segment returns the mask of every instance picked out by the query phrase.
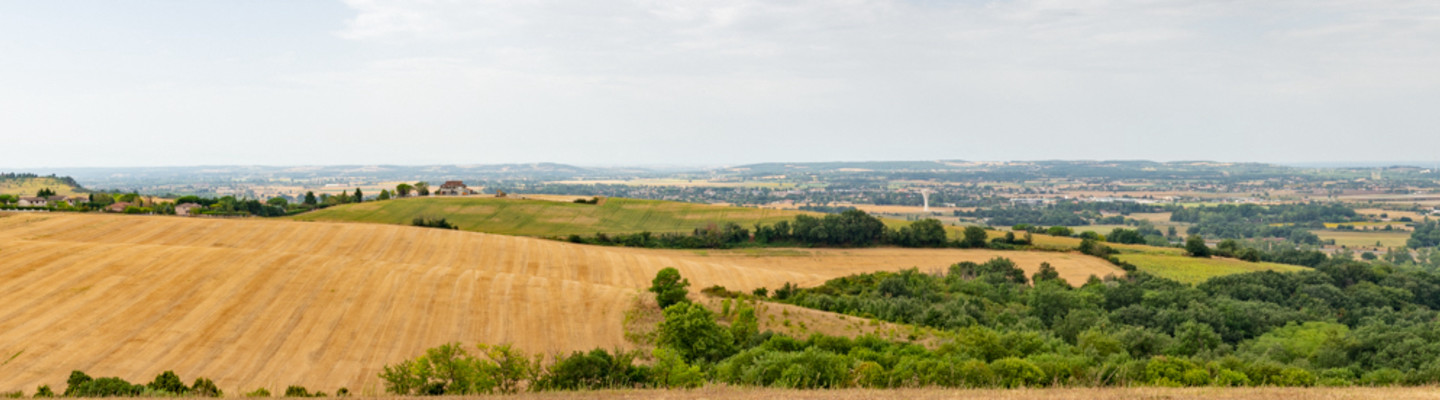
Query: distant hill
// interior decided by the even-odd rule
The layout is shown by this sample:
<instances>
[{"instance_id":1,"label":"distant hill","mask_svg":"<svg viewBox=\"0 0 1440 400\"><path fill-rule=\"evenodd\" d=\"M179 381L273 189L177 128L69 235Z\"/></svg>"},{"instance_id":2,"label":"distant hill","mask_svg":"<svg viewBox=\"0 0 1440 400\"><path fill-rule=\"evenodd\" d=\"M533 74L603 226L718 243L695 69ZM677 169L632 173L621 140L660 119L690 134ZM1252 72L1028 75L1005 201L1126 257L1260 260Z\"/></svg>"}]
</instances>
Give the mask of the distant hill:
<instances>
[{"instance_id":1,"label":"distant hill","mask_svg":"<svg viewBox=\"0 0 1440 400\"><path fill-rule=\"evenodd\" d=\"M362 203L333 207L296 216L297 220L381 223L408 225L416 217L441 217L467 231L527 236L543 236L592 235L598 233L689 232L712 223L736 222L748 228L758 222L765 224L791 219L802 212L783 210L717 206L701 204L617 198L609 198L597 205L533 199L481 197L424 197Z\"/></svg>"},{"instance_id":2,"label":"distant hill","mask_svg":"<svg viewBox=\"0 0 1440 400\"><path fill-rule=\"evenodd\" d=\"M34 174L14 173L0 173L0 194L7 194L21 196L34 196L39 190L47 188L54 190L59 195L68 196L90 192L82 187L72 177L51 175L47 176L39 176Z\"/></svg>"}]
</instances>

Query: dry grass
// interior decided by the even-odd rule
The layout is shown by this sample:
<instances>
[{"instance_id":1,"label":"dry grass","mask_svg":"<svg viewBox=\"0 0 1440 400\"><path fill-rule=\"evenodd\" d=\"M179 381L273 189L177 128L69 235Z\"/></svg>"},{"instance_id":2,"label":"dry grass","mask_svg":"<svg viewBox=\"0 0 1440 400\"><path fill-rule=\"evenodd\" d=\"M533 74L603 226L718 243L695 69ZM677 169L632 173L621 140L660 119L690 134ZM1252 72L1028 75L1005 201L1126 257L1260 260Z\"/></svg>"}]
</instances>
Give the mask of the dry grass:
<instances>
[{"instance_id":1,"label":"dry grass","mask_svg":"<svg viewBox=\"0 0 1440 400\"><path fill-rule=\"evenodd\" d=\"M838 390L812 390L808 391L719 387L708 387L694 390L634 390L583 392L531 393L509 396L489 396L467 397L477 399L547 400L590 399L623 400L636 399L685 400L711 399L715 400L794 399L895 399L918 400L941 399L1042 399L1065 400L1098 399L1176 399L1237 400L1241 399L1286 400L1334 400L1367 399L1401 400L1440 399L1440 389L1433 387L1399 388L1105 388L1101 389L1075 388L989 390L957 389L909 389L875 390L854 389Z\"/></svg>"},{"instance_id":2,"label":"dry grass","mask_svg":"<svg viewBox=\"0 0 1440 400\"><path fill-rule=\"evenodd\" d=\"M861 249L853 250L768 250L764 252L719 252L661 251L577 245L538 239L390 225L249 219L192 219L173 217L54 213L14 215L0 219L0 355L20 354L0 369L0 391L31 390L42 383L61 388L71 369L143 382L170 368L188 379L205 375L232 394L264 386L274 392L294 383L329 392L343 385L358 394L377 393L379 368L445 342L511 342L530 353L625 347L623 316L660 268L677 267L697 289L716 284L743 291L791 282L811 284L854 273L915 267L934 271L957 261L1009 256L1032 273L1041 261L1051 261L1066 278L1116 270L1098 259L1071 254L948 250Z\"/></svg>"}]
</instances>

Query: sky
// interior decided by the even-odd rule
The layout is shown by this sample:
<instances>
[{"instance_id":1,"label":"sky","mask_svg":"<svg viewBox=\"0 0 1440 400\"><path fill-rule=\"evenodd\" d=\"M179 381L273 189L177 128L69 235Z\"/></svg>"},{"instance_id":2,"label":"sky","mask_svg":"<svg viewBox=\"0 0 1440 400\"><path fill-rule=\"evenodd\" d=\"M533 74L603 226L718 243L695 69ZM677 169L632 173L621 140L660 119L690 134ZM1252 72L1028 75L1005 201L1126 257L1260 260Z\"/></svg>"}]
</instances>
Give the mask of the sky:
<instances>
[{"instance_id":1,"label":"sky","mask_svg":"<svg viewBox=\"0 0 1440 400\"><path fill-rule=\"evenodd\" d=\"M9 1L0 6L0 168L226 165L459 164L554 162L582 165L723 165L783 161L1121 159L1251 161L1286 163L1440 159L1440 2L1432 0L953 0L613 0L81 1Z\"/></svg>"}]
</instances>

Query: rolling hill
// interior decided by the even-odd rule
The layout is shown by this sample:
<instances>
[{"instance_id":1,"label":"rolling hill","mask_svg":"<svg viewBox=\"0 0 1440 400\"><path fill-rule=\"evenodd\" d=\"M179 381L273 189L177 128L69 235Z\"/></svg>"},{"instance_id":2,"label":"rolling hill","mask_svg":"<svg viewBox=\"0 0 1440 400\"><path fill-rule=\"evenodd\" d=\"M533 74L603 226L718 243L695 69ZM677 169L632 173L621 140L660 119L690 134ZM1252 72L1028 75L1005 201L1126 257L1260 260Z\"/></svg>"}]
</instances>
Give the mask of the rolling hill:
<instances>
[{"instance_id":1,"label":"rolling hill","mask_svg":"<svg viewBox=\"0 0 1440 400\"><path fill-rule=\"evenodd\" d=\"M86 190L69 177L46 176L36 176L28 174L0 174L0 194L5 194L21 196L34 196L39 190L47 188L54 190L57 195L70 196L82 193L89 193Z\"/></svg>"},{"instance_id":2,"label":"rolling hill","mask_svg":"<svg viewBox=\"0 0 1440 400\"><path fill-rule=\"evenodd\" d=\"M923 271L938 270L955 262L1007 256L1032 273L1042 261L1055 265L1065 279L1078 283L1092 274L1120 273L1111 265L1095 258L1063 253L938 249L853 249L837 250L666 251L586 246L539 239L393 225L249 219L216 219L88 214L0 214L0 353L9 360L0 367L0 391L31 390L42 383L61 388L71 369L142 382L172 368L183 377L207 376L232 395L264 386L274 392L294 383L328 391L344 385L361 395L382 393L376 375L381 367L445 342L511 342L528 352L552 352L624 346L623 318L660 268L677 267L696 289L718 284L736 290L779 286L788 281L810 286L832 278L862 272L917 267Z\"/></svg>"},{"instance_id":3,"label":"rolling hill","mask_svg":"<svg viewBox=\"0 0 1440 400\"><path fill-rule=\"evenodd\" d=\"M711 223L736 222L748 228L757 222L768 224L792 218L802 212L768 209L716 206L700 204L638 199L610 198L597 205L535 199L473 197L426 197L343 205L298 215L294 219L306 221L358 222L398 224L408 225L415 217L443 217L463 230L511 235L540 236L593 235L597 233L688 232Z\"/></svg>"}]
</instances>

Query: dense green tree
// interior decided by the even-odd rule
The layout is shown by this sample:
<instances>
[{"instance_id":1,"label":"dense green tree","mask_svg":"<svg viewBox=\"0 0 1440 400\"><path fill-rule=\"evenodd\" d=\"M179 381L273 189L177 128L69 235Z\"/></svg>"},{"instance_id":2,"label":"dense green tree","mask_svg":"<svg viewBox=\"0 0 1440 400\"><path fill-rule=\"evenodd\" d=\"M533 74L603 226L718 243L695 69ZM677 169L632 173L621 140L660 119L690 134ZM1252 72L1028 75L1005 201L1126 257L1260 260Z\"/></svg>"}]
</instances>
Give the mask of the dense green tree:
<instances>
[{"instance_id":1,"label":"dense green tree","mask_svg":"<svg viewBox=\"0 0 1440 400\"><path fill-rule=\"evenodd\" d=\"M652 286L647 290L655 294L657 302L662 309L666 309L672 305L683 302L688 302L688 292L687 288L690 284L687 279L683 279L678 271L674 268L667 267L659 271L656 276L652 281Z\"/></svg>"},{"instance_id":2,"label":"dense green tree","mask_svg":"<svg viewBox=\"0 0 1440 400\"><path fill-rule=\"evenodd\" d=\"M1211 254L1211 250L1206 244L1204 238L1198 235L1191 235L1186 239L1185 246L1187 254L1192 257L1208 258Z\"/></svg>"},{"instance_id":3,"label":"dense green tree","mask_svg":"<svg viewBox=\"0 0 1440 400\"><path fill-rule=\"evenodd\" d=\"M414 186L407 183L401 183L396 186L396 192L398 195L398 197L408 197L414 189Z\"/></svg>"},{"instance_id":4,"label":"dense green tree","mask_svg":"<svg viewBox=\"0 0 1440 400\"><path fill-rule=\"evenodd\" d=\"M317 199L313 191L307 191L304 198L303 203L308 206L314 206L318 205Z\"/></svg>"},{"instance_id":5,"label":"dense green tree","mask_svg":"<svg viewBox=\"0 0 1440 400\"><path fill-rule=\"evenodd\" d=\"M960 244L962 247L973 248L982 248L986 246L987 234L986 230L982 227L976 226L969 226L964 229Z\"/></svg>"},{"instance_id":6,"label":"dense green tree","mask_svg":"<svg viewBox=\"0 0 1440 400\"><path fill-rule=\"evenodd\" d=\"M713 313L701 305L687 302L681 302L667 307L663 312L664 319L657 328L657 345L675 350L688 362L695 362L699 361L711 363L717 362L734 353L734 342L731 332L716 323Z\"/></svg>"},{"instance_id":7,"label":"dense green tree","mask_svg":"<svg viewBox=\"0 0 1440 400\"><path fill-rule=\"evenodd\" d=\"M413 185L414 189L417 193L417 195L422 196L430 196L430 191L427 182L418 182Z\"/></svg>"},{"instance_id":8,"label":"dense green tree","mask_svg":"<svg viewBox=\"0 0 1440 400\"><path fill-rule=\"evenodd\" d=\"M362 203L364 200L364 195L360 188L357 188L354 193L353 198L353 202L358 203Z\"/></svg>"}]
</instances>

